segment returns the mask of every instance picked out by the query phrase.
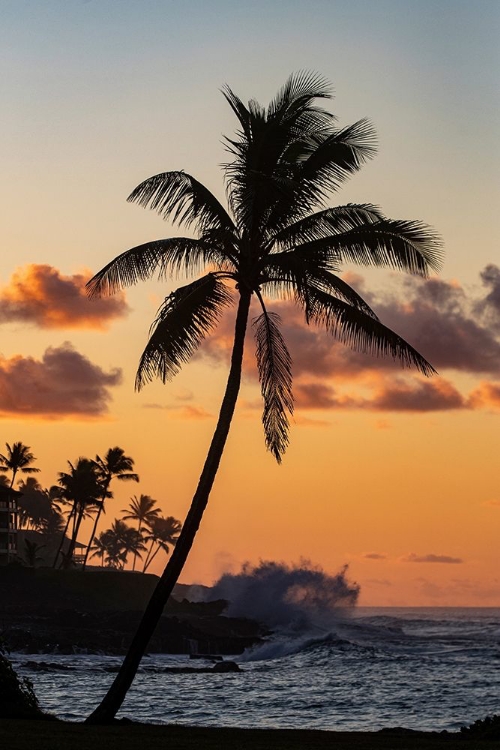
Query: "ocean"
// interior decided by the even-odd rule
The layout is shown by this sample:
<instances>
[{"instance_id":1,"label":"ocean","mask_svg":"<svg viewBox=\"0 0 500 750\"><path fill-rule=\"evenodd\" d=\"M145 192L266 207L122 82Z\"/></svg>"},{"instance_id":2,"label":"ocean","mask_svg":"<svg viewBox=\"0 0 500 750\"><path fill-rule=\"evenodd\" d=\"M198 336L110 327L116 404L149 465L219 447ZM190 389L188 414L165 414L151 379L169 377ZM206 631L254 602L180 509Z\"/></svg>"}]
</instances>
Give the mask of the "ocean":
<instances>
[{"instance_id":1,"label":"ocean","mask_svg":"<svg viewBox=\"0 0 500 750\"><path fill-rule=\"evenodd\" d=\"M385 608L339 607L326 625L304 620L290 628L279 625L265 643L234 658L242 672L225 674L174 674L161 671L167 666L204 664L184 656L147 655L119 715L147 722L210 726L305 728L340 730L373 730L396 726L425 730L454 730L477 719L500 712L500 608ZM10 654L17 671L32 680L42 708L70 721L85 718L100 700L114 676L108 669L119 664L121 658L103 655L27 655ZM46 672L30 670L27 661L44 661L59 666Z\"/></svg>"}]
</instances>

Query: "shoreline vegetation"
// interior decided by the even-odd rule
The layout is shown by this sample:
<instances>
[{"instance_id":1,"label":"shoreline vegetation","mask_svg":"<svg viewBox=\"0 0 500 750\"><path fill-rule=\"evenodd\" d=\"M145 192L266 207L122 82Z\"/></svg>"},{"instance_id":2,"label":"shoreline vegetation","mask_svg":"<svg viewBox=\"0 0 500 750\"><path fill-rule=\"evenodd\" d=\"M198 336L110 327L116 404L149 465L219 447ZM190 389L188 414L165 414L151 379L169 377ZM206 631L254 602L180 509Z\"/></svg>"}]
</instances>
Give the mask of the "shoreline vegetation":
<instances>
[{"instance_id":1,"label":"shoreline vegetation","mask_svg":"<svg viewBox=\"0 0 500 750\"><path fill-rule=\"evenodd\" d=\"M118 747L122 750L135 750L140 747L146 747L150 750L163 750L166 746L180 750L296 750L418 750L451 750L458 747L467 750L491 750L498 745L496 741L463 733L413 731L402 728L385 729L375 732L353 732L309 730L221 728L209 728L174 725L141 724L123 721L107 726L99 726L59 721L46 721L2 719L0 723L0 746L15 750L24 750L27 746L41 750L65 750L70 747L74 750L98 750Z\"/></svg>"}]
</instances>

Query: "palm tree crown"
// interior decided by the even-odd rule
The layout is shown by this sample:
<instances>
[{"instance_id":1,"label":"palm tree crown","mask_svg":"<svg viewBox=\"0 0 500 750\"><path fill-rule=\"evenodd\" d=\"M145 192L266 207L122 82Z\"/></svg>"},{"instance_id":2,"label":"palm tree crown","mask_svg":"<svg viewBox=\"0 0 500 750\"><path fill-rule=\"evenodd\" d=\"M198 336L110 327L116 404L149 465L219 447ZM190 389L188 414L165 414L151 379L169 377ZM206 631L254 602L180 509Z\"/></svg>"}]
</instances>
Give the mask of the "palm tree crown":
<instances>
[{"instance_id":1,"label":"palm tree crown","mask_svg":"<svg viewBox=\"0 0 500 750\"><path fill-rule=\"evenodd\" d=\"M122 253L93 277L88 286L91 295L105 295L157 275L161 280L192 273L198 278L170 292L158 312L137 369L136 388L157 377L165 382L174 376L216 325L225 309L235 302L237 307L229 375L215 430L187 518L166 567L148 605L123 664L104 700L88 720L93 722L106 721L114 716L125 696L167 600L183 568L203 516L224 449L240 387L244 344L252 297L261 310L253 322L256 341L256 355L263 399L263 424L267 447L279 462L288 444L288 419L293 409L291 359L281 331L281 318L267 306L269 297L291 300L303 311L305 322L322 326L340 341L360 351L389 355L427 375L434 369L410 344L380 322L372 308L338 275L345 263L380 266L425 275L440 264L441 246L434 232L419 221L391 220L372 204L349 204L330 209L326 199L375 152L375 131L366 119L339 130L334 117L320 104L331 97L330 86L318 75L304 72L292 75L266 109L253 99L246 106L227 86L222 91L239 124L235 137L225 139L230 161L224 166L228 209L194 177L182 171L163 172L144 181L131 194L128 200L157 211L162 217L194 229L194 237L179 236L149 242Z\"/></svg>"},{"instance_id":2,"label":"palm tree crown","mask_svg":"<svg viewBox=\"0 0 500 750\"><path fill-rule=\"evenodd\" d=\"M345 262L388 267L424 275L439 265L441 247L434 232L420 222L388 219L372 204L349 204L332 208L325 207L325 199L375 153L375 133L367 119L338 130L334 116L314 103L331 97L329 85L317 75L302 73L291 77L266 110L253 100L247 106L227 87L222 90L240 125L235 138L225 140L233 160L225 166L229 211L195 178L183 172L164 172L142 182L128 199L196 230L197 238L177 237L155 241L130 249L113 260L89 282L91 295L107 294L157 274L163 279L184 272L206 272L197 279L169 294L159 310L137 371L137 389L158 375L163 381L170 379L216 325L224 308L234 302L234 285L241 295L255 295L262 312L254 321L256 352L264 405L263 416L266 444L279 462L288 442L288 414L293 411L291 361L280 328L280 316L268 310L265 297L291 298L303 310L306 322L322 325L339 340L359 350L390 355L428 375L434 370L426 360L398 335L382 324L368 304L337 275Z\"/></svg>"},{"instance_id":3,"label":"palm tree crown","mask_svg":"<svg viewBox=\"0 0 500 750\"><path fill-rule=\"evenodd\" d=\"M6 443L7 452L6 455L0 454L0 472L12 471L12 474L10 486L13 487L15 478L19 471L24 474L37 473L41 470L30 465L37 460L31 451L30 447L25 445L21 442L14 442L12 446Z\"/></svg>"}]
</instances>

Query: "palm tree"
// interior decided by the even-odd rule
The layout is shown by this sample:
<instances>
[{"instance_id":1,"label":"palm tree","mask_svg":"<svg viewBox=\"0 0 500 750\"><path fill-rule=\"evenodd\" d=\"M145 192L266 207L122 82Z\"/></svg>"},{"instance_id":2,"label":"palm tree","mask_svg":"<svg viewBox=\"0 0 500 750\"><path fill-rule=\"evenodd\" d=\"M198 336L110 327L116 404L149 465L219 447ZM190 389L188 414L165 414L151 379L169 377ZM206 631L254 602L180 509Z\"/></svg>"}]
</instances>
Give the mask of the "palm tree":
<instances>
[{"instance_id":1,"label":"palm tree","mask_svg":"<svg viewBox=\"0 0 500 750\"><path fill-rule=\"evenodd\" d=\"M122 253L93 277L88 286L91 297L109 294L157 275L165 279L184 273L204 274L169 294L160 308L138 368L135 386L139 389L155 377L169 381L214 328L227 306L237 303L235 330L228 380L213 438L182 532L146 610L115 681L88 722L109 722L121 705L166 602L185 563L203 515L225 445L240 386L244 343L252 296L261 310L253 322L257 361L263 398L263 421L266 444L279 463L288 443L288 416L293 411L291 359L281 332L279 315L267 309L267 297L290 299L304 312L306 322L322 326L338 340L358 350L391 356L429 376L434 369L413 347L381 323L372 309L338 274L345 262L394 268L424 276L440 264L440 244L435 234L421 222L388 219L371 204L350 204L334 208L326 207L326 198L375 153L375 133L366 119L339 130L332 115L316 102L330 98L330 85L317 75L303 72L291 76L266 110L253 99L247 106L226 86L222 91L238 122L238 132L225 143L231 159L225 166L228 211L197 179L181 171L165 172L145 180L131 194L128 200L153 209L163 217L194 228L196 237L175 237L149 242Z\"/></svg>"},{"instance_id":2,"label":"palm tree","mask_svg":"<svg viewBox=\"0 0 500 750\"><path fill-rule=\"evenodd\" d=\"M179 536L182 526L181 522L171 516L167 517L156 517L147 522L148 531L145 536L145 541L149 541L150 545L143 568L143 572L146 572L148 568L160 550L164 551L168 554L170 550L170 546L175 546ZM156 543L157 546L153 553L153 548Z\"/></svg>"},{"instance_id":3,"label":"palm tree","mask_svg":"<svg viewBox=\"0 0 500 750\"><path fill-rule=\"evenodd\" d=\"M155 507L157 501L142 493L139 497L133 496L128 508L122 510L124 520L136 520L138 523L138 532L140 535L144 524L150 525L152 521L158 517L160 510ZM132 570L135 570L136 560L135 554Z\"/></svg>"},{"instance_id":4,"label":"palm tree","mask_svg":"<svg viewBox=\"0 0 500 750\"><path fill-rule=\"evenodd\" d=\"M89 459L79 457L75 465L68 461L70 472L60 472L58 481L61 491L59 497L72 505L54 562L55 566L63 545L71 520L73 524L69 547L63 557L63 567L68 567L72 564L74 551L76 544L81 523L84 517L98 508L101 502L102 488L95 462Z\"/></svg>"},{"instance_id":5,"label":"palm tree","mask_svg":"<svg viewBox=\"0 0 500 750\"><path fill-rule=\"evenodd\" d=\"M112 525L111 528L101 533L94 543L92 550L92 556L100 556L103 564L105 556L108 566L119 569L123 569L127 561L128 554L133 552L134 556L140 555L146 549L142 537L137 530L129 526L120 520L115 520Z\"/></svg>"},{"instance_id":6,"label":"palm tree","mask_svg":"<svg viewBox=\"0 0 500 750\"><path fill-rule=\"evenodd\" d=\"M139 476L132 472L134 461L131 457L125 456L123 449L115 447L108 450L104 458L97 455L95 461L102 487L101 499L101 503L96 514L91 536L88 544L82 568L86 568L87 560L101 514L104 509L104 500L112 495L108 489L113 478L123 481L139 481Z\"/></svg>"},{"instance_id":7,"label":"palm tree","mask_svg":"<svg viewBox=\"0 0 500 750\"><path fill-rule=\"evenodd\" d=\"M24 474L37 473L41 470L29 465L37 460L33 453L31 452L30 447L25 445L21 442L14 442L11 447L7 442L6 445L7 451L6 455L0 453L0 472L12 471L12 475L10 485L11 489L13 487L15 478L19 471Z\"/></svg>"}]
</instances>

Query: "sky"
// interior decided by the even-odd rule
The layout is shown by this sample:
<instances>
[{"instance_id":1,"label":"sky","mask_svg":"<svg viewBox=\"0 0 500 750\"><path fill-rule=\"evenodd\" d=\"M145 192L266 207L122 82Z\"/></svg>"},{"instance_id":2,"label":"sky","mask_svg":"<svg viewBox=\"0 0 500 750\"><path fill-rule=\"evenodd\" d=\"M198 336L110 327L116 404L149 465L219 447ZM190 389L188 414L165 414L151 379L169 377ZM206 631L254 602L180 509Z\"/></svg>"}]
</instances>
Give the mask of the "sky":
<instances>
[{"instance_id":1,"label":"sky","mask_svg":"<svg viewBox=\"0 0 500 750\"><path fill-rule=\"evenodd\" d=\"M361 585L360 604L370 606L500 606L498 539L500 523L499 429L500 425L499 89L498 85L500 8L496 0L350 0L269 1L67 0L0 0L1 124L0 233L0 445L21 440L35 452L43 486L51 486L70 461L118 446L134 458L141 484L116 487L104 520L110 523L137 493L155 497L166 515L185 518L215 423L227 371L232 324L230 317L170 385L154 383L134 393L135 370L157 308L173 285L152 280L109 299L88 301L83 288L89 277L128 247L179 232L154 213L125 202L128 194L142 179L162 171L184 169L225 200L221 165L227 158L222 141L236 126L219 89L227 83L245 102L254 97L265 105L294 70L316 70L333 83L336 98L328 104L342 126L368 116L378 133L378 154L331 199L331 204L372 202L394 219L420 219L442 236L445 255L441 272L428 280L347 266L344 275L362 293L382 319L416 347L439 373L427 380L386 360L355 354L316 329L309 329L290 305L276 302L293 360L296 407L290 447L281 466L265 451L252 337L248 338L240 400L210 504L181 580L208 584L247 561L277 560L292 564L304 559L332 574L348 563L349 577Z\"/></svg>"}]
</instances>

